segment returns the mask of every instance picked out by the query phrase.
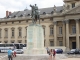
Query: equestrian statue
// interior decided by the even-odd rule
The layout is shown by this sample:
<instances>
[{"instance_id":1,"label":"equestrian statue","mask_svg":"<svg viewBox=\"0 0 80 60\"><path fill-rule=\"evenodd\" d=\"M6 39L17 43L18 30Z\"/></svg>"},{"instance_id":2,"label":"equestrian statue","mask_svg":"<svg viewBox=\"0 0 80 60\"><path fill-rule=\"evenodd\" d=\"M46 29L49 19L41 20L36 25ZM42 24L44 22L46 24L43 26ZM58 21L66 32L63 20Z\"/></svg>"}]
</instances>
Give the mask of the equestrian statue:
<instances>
[{"instance_id":1,"label":"equestrian statue","mask_svg":"<svg viewBox=\"0 0 80 60\"><path fill-rule=\"evenodd\" d=\"M40 17L38 7L37 8L36 3L34 7L34 5L30 5L30 6L32 9L31 8L31 13L32 23L35 24L36 24L37 20L39 20L39 25L40 23Z\"/></svg>"}]
</instances>

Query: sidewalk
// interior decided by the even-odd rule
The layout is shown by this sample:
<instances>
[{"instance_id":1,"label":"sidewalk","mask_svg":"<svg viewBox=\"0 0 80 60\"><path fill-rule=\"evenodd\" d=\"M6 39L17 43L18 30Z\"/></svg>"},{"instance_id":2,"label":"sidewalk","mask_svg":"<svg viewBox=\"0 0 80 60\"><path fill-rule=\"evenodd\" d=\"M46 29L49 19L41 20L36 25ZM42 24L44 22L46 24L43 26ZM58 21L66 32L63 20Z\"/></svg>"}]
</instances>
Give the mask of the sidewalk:
<instances>
[{"instance_id":1,"label":"sidewalk","mask_svg":"<svg viewBox=\"0 0 80 60\"><path fill-rule=\"evenodd\" d=\"M80 60L80 58L68 58L66 59L60 59L63 60Z\"/></svg>"}]
</instances>

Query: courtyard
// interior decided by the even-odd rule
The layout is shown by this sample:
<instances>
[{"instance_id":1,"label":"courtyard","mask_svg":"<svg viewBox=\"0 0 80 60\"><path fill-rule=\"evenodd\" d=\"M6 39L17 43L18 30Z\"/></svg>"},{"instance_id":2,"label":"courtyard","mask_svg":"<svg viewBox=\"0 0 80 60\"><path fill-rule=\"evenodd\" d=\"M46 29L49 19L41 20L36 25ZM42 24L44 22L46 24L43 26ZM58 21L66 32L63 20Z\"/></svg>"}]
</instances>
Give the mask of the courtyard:
<instances>
[{"instance_id":1,"label":"courtyard","mask_svg":"<svg viewBox=\"0 0 80 60\"><path fill-rule=\"evenodd\" d=\"M55 60L80 60L80 55L72 55L60 54L56 54L56 56ZM17 53L17 57L13 57L13 60L26 60L32 57L26 57L26 55L18 54ZM8 60L7 53L0 53L0 60ZM47 54L47 57L44 57L44 60L49 60L49 56ZM41 59L36 59L39 60ZM32 60L32 59L31 58L31 60ZM42 60L43 60L43 59L42 58Z\"/></svg>"}]
</instances>

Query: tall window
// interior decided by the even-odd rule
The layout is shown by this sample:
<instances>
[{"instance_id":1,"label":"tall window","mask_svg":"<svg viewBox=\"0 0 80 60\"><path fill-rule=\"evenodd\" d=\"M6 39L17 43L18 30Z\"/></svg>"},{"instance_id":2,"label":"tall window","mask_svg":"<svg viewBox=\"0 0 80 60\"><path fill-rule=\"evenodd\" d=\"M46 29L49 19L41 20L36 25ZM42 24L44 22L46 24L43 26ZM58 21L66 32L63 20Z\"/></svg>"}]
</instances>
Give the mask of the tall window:
<instances>
[{"instance_id":1,"label":"tall window","mask_svg":"<svg viewBox=\"0 0 80 60\"><path fill-rule=\"evenodd\" d=\"M76 34L76 26L74 24L72 27L72 34Z\"/></svg>"},{"instance_id":2,"label":"tall window","mask_svg":"<svg viewBox=\"0 0 80 60\"><path fill-rule=\"evenodd\" d=\"M62 34L62 27L59 27L59 34Z\"/></svg>"},{"instance_id":3,"label":"tall window","mask_svg":"<svg viewBox=\"0 0 80 60\"><path fill-rule=\"evenodd\" d=\"M8 30L6 28L5 33L5 37L8 37Z\"/></svg>"},{"instance_id":4,"label":"tall window","mask_svg":"<svg viewBox=\"0 0 80 60\"><path fill-rule=\"evenodd\" d=\"M52 41L50 41L50 46L54 46L54 42Z\"/></svg>"},{"instance_id":5,"label":"tall window","mask_svg":"<svg viewBox=\"0 0 80 60\"><path fill-rule=\"evenodd\" d=\"M18 40L18 43L22 43L22 41L20 40Z\"/></svg>"},{"instance_id":6,"label":"tall window","mask_svg":"<svg viewBox=\"0 0 80 60\"><path fill-rule=\"evenodd\" d=\"M14 43L14 40L12 40L11 43Z\"/></svg>"},{"instance_id":7,"label":"tall window","mask_svg":"<svg viewBox=\"0 0 80 60\"><path fill-rule=\"evenodd\" d=\"M8 43L8 41L4 41L4 43Z\"/></svg>"},{"instance_id":8,"label":"tall window","mask_svg":"<svg viewBox=\"0 0 80 60\"><path fill-rule=\"evenodd\" d=\"M12 30L12 37L14 37L14 30Z\"/></svg>"},{"instance_id":9,"label":"tall window","mask_svg":"<svg viewBox=\"0 0 80 60\"><path fill-rule=\"evenodd\" d=\"M1 28L0 30L0 39L1 37Z\"/></svg>"},{"instance_id":10,"label":"tall window","mask_svg":"<svg viewBox=\"0 0 80 60\"><path fill-rule=\"evenodd\" d=\"M45 36L45 28L43 28L44 34Z\"/></svg>"},{"instance_id":11,"label":"tall window","mask_svg":"<svg viewBox=\"0 0 80 60\"><path fill-rule=\"evenodd\" d=\"M25 33L26 31L25 35L25 39L27 36L27 27L25 27Z\"/></svg>"},{"instance_id":12,"label":"tall window","mask_svg":"<svg viewBox=\"0 0 80 60\"><path fill-rule=\"evenodd\" d=\"M76 7L75 6L75 3L72 3L72 8Z\"/></svg>"},{"instance_id":13,"label":"tall window","mask_svg":"<svg viewBox=\"0 0 80 60\"><path fill-rule=\"evenodd\" d=\"M50 27L50 35L53 35L53 27Z\"/></svg>"},{"instance_id":14,"label":"tall window","mask_svg":"<svg viewBox=\"0 0 80 60\"><path fill-rule=\"evenodd\" d=\"M45 41L47 40L44 40L44 47L45 45Z\"/></svg>"},{"instance_id":15,"label":"tall window","mask_svg":"<svg viewBox=\"0 0 80 60\"><path fill-rule=\"evenodd\" d=\"M19 29L19 35L21 38L22 34L21 29Z\"/></svg>"},{"instance_id":16,"label":"tall window","mask_svg":"<svg viewBox=\"0 0 80 60\"><path fill-rule=\"evenodd\" d=\"M62 41L59 41L59 46L63 46L63 45Z\"/></svg>"}]
</instances>

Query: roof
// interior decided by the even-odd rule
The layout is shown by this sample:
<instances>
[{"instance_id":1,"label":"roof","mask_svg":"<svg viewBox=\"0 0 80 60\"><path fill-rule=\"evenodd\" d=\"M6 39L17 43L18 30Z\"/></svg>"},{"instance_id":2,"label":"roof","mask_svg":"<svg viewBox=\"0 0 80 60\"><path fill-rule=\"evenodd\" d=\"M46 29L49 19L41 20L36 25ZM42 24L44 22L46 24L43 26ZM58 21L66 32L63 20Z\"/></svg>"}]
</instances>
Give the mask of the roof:
<instances>
[{"instance_id":1,"label":"roof","mask_svg":"<svg viewBox=\"0 0 80 60\"><path fill-rule=\"evenodd\" d=\"M6 18L12 18L25 16L30 16L31 14L31 10L25 10L23 11L18 11L14 12L10 15ZM47 8L43 8L39 9L40 13L40 15L45 14L43 13L49 14L54 13L54 9L53 8L55 7L51 7ZM55 12L60 13L61 13L63 9L63 6L60 6L56 7L57 11Z\"/></svg>"}]
</instances>

